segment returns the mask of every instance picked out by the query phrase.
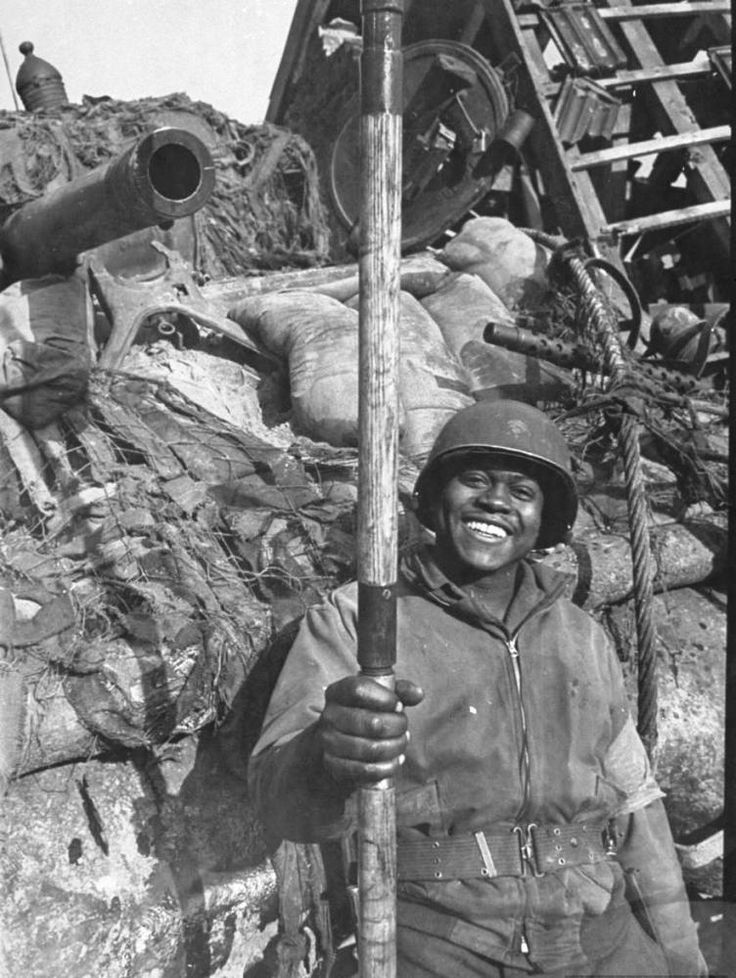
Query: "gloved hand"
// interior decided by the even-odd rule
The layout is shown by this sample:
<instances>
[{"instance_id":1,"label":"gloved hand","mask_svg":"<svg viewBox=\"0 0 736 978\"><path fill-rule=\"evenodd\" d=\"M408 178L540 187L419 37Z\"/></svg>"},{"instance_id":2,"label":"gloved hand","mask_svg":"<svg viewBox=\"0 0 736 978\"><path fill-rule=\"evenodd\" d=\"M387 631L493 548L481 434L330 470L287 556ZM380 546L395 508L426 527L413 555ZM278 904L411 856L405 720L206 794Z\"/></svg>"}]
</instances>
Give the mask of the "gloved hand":
<instances>
[{"instance_id":1,"label":"gloved hand","mask_svg":"<svg viewBox=\"0 0 736 978\"><path fill-rule=\"evenodd\" d=\"M358 675L346 677L329 686L325 693L325 705L315 731L315 737L322 754L323 767L337 784L353 787L368 785L394 776L403 762L409 738L407 717L403 707L416 705L422 701L424 694L420 687L406 680L397 680L393 691L370 678Z\"/></svg>"}]
</instances>

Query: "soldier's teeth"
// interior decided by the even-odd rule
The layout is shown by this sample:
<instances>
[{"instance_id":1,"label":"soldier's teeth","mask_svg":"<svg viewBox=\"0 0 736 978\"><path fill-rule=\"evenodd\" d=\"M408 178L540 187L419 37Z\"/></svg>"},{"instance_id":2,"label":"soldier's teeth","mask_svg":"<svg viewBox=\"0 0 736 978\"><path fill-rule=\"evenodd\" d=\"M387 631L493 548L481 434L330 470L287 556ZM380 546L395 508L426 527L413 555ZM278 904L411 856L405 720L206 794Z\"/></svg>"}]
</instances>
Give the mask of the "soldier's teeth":
<instances>
[{"instance_id":1,"label":"soldier's teeth","mask_svg":"<svg viewBox=\"0 0 736 978\"><path fill-rule=\"evenodd\" d=\"M497 539L503 539L508 535L506 530L499 526L494 524L490 524L481 522L472 521L468 523L469 528L475 532Z\"/></svg>"}]
</instances>

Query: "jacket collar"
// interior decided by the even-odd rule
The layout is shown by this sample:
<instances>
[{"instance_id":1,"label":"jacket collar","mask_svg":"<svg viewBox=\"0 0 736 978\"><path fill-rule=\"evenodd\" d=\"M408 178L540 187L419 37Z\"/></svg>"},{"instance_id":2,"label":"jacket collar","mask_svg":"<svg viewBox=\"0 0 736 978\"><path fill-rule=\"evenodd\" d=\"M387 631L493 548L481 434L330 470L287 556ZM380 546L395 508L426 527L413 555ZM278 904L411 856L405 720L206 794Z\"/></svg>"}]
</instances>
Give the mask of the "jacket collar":
<instances>
[{"instance_id":1,"label":"jacket collar","mask_svg":"<svg viewBox=\"0 0 736 978\"><path fill-rule=\"evenodd\" d=\"M552 604L565 590L565 581L559 574L537 564L523 560L519 563L516 589L504 622L487 612L483 607L482 590L477 588L472 592L457 585L442 572L435 561L432 547L428 546L406 554L401 560L401 572L406 581L433 601L459 617L482 627L491 626L508 634L516 632L529 617Z\"/></svg>"}]
</instances>

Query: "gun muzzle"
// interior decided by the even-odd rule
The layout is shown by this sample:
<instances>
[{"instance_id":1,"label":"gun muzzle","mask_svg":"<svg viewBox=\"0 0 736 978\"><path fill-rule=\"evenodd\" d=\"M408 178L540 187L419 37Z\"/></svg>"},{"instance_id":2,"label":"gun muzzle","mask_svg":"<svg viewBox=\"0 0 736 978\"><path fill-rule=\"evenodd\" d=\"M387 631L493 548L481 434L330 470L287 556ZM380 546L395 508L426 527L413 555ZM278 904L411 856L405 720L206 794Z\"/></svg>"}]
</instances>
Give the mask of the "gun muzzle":
<instances>
[{"instance_id":1,"label":"gun muzzle","mask_svg":"<svg viewBox=\"0 0 736 978\"><path fill-rule=\"evenodd\" d=\"M0 284L3 288L16 280L54 273L71 274L79 254L113 240L154 225L167 225L200 209L211 196L215 179L214 163L206 145L194 134L181 128L165 127L144 135L115 159L23 205L11 215L0 230Z\"/></svg>"}]
</instances>

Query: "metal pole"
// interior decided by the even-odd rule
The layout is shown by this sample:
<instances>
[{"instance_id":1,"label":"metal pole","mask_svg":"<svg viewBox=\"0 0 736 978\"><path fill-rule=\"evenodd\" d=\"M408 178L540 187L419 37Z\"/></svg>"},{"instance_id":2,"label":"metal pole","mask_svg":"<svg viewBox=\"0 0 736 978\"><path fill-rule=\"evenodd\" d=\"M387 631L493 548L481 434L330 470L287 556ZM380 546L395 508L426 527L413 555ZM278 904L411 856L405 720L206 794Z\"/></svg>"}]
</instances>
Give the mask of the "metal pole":
<instances>
[{"instance_id":1,"label":"metal pole","mask_svg":"<svg viewBox=\"0 0 736 978\"><path fill-rule=\"evenodd\" d=\"M2 51L2 55L12 95L15 108L15 111L20 111L20 109L10 68L9 62L7 56L1 32L0 34L0 50Z\"/></svg>"},{"instance_id":2,"label":"metal pole","mask_svg":"<svg viewBox=\"0 0 736 978\"><path fill-rule=\"evenodd\" d=\"M359 265L360 296L359 395L358 586L358 656L361 672L392 688L396 646L396 621L398 433L398 335L401 229L402 52L403 1L362 0L361 115L361 187ZM394 787L390 779L359 791L358 878L360 904L358 930L359 972L361 978L396 978L396 840Z\"/></svg>"},{"instance_id":3,"label":"metal pole","mask_svg":"<svg viewBox=\"0 0 736 978\"><path fill-rule=\"evenodd\" d=\"M736 523L732 505L729 517L729 536L727 586L729 617L728 621L726 655L725 716L723 884L724 914L722 926L722 957L719 970L727 975L736 963L736 645L734 628L736 603ZM729 479L732 488L736 477L736 454L733 447L736 434L736 416L732 411L729 425L730 441ZM736 380L736 367L730 367L730 381Z\"/></svg>"}]
</instances>

